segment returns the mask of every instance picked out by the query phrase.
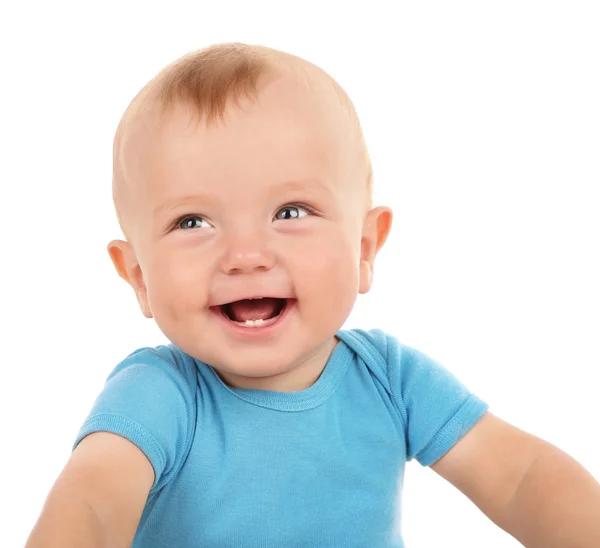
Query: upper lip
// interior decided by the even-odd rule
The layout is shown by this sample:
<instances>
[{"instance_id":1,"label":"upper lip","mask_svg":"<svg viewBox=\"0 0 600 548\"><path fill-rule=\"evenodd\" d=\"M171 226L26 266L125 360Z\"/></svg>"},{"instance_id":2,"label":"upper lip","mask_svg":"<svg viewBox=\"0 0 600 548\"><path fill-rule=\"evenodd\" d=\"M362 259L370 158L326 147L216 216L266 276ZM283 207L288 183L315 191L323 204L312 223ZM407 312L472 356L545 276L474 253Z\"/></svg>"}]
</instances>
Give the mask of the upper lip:
<instances>
[{"instance_id":1,"label":"upper lip","mask_svg":"<svg viewBox=\"0 0 600 548\"><path fill-rule=\"evenodd\" d=\"M261 294L245 295L232 298L229 298L225 300L219 300L209 306L220 306L241 300L247 300L265 298L290 299L292 297L278 295L265 292Z\"/></svg>"}]
</instances>

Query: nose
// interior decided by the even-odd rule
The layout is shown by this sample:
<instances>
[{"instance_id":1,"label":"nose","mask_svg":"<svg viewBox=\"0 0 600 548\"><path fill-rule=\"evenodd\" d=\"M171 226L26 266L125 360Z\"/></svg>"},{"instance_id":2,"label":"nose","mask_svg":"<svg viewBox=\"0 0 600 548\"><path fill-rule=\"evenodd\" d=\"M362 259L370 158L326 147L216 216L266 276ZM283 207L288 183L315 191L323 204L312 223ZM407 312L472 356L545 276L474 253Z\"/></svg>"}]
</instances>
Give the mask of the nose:
<instances>
[{"instance_id":1,"label":"nose","mask_svg":"<svg viewBox=\"0 0 600 548\"><path fill-rule=\"evenodd\" d=\"M262 270L267 271L274 267L275 261L274 254L270 251L267 239L264 234L257 233L252 233L246 232L230 235L226 243L226 248L221 261L221 271L227 274L246 273L251 273L257 270Z\"/></svg>"}]
</instances>

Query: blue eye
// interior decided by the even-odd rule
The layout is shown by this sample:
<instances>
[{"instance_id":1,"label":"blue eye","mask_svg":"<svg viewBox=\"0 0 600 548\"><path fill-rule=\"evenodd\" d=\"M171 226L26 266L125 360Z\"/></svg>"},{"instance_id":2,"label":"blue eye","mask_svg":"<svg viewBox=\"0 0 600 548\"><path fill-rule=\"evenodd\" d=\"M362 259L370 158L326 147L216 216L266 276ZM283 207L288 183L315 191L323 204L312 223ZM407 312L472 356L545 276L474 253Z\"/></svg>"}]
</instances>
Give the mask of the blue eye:
<instances>
[{"instance_id":1,"label":"blue eye","mask_svg":"<svg viewBox=\"0 0 600 548\"><path fill-rule=\"evenodd\" d=\"M194 225L195 220L199 219L201 223L204 222L208 224L202 217L195 215L183 217L176 222L176 227L184 230L188 229L197 228L201 228Z\"/></svg>"},{"instance_id":2,"label":"blue eye","mask_svg":"<svg viewBox=\"0 0 600 548\"><path fill-rule=\"evenodd\" d=\"M306 207L294 205L290 205L284 207L279 210L275 217L275 218L279 220L284 219L293 219L300 218L309 214L310 210ZM278 216L282 212L287 212L283 217ZM299 211L304 211L306 215L301 215Z\"/></svg>"},{"instance_id":3,"label":"blue eye","mask_svg":"<svg viewBox=\"0 0 600 548\"><path fill-rule=\"evenodd\" d=\"M315 211L308 206L298 204L283 206L275 216L275 220L286 220L303 218L309 215L314 215ZM180 230L187 230L212 227L212 225L202 217L198 215L188 215L183 216L176 220L171 229ZM204 222L205 226L201 226Z\"/></svg>"}]
</instances>

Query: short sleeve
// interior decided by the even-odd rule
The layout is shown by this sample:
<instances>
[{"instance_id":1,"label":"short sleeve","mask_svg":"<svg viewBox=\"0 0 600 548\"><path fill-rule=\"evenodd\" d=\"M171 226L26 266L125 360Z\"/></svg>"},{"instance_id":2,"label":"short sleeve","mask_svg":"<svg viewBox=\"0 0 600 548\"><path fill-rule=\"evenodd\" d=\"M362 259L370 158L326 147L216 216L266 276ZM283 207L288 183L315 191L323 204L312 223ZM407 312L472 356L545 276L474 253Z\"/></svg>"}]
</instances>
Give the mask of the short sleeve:
<instances>
[{"instance_id":1,"label":"short sleeve","mask_svg":"<svg viewBox=\"0 0 600 548\"><path fill-rule=\"evenodd\" d=\"M165 485L179 470L186 456L193 433L195 406L194 393L184 375L177 369L176 365L156 350L151 348L142 348L131 354L117 366L109 376L76 438L73 451L85 436L98 431L112 432L126 438L139 447L153 466L155 477L151 493Z\"/></svg>"},{"instance_id":2,"label":"short sleeve","mask_svg":"<svg viewBox=\"0 0 600 548\"><path fill-rule=\"evenodd\" d=\"M406 432L407 462L415 458L422 466L430 466L443 456L478 422L489 406L475 395L446 368L422 352L393 340L388 342L388 366L391 386L400 409L403 410Z\"/></svg>"}]
</instances>

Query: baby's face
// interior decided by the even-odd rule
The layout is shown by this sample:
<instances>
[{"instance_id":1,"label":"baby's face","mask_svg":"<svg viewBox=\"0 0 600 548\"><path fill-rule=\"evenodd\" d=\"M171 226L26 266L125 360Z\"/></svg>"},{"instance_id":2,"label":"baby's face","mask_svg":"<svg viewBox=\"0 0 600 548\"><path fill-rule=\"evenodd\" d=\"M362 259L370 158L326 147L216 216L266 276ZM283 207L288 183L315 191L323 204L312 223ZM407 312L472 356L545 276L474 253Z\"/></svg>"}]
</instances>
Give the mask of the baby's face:
<instances>
[{"instance_id":1,"label":"baby's face","mask_svg":"<svg viewBox=\"0 0 600 548\"><path fill-rule=\"evenodd\" d=\"M229 107L224 122L208 127L190 122L189 112L181 106L168 116L165 126L138 141L127 163L131 195L136 257L142 275L136 292L145 315L154 318L163 333L183 351L214 367L228 384L239 387L289 391L304 389L315 381L335 344L334 335L349 315L359 291L367 292L370 282L361 278L361 235L366 212L365 165L360 156L352 123L339 106L335 94L312 93L288 80L278 80L261 91L258 101L242 101L243 108ZM262 308L254 310L256 302L229 308L220 305L257 297L276 297L278 301L263 300ZM246 317L261 317L262 323L241 325ZM274 322L269 319L282 305L286 306Z\"/></svg>"}]
</instances>

